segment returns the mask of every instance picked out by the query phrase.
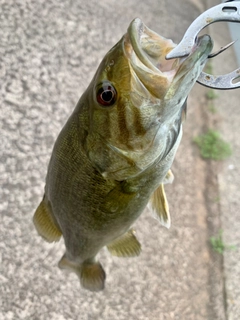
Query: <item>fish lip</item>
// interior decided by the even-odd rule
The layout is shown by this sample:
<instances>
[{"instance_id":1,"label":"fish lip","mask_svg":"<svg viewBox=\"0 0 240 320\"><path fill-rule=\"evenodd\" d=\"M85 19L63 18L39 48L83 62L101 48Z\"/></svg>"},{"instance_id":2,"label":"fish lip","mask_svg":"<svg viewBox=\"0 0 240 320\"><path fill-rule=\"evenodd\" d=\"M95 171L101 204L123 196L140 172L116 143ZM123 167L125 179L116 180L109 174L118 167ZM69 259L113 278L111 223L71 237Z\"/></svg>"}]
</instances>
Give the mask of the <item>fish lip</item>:
<instances>
[{"instance_id":1,"label":"fish lip","mask_svg":"<svg viewBox=\"0 0 240 320\"><path fill-rule=\"evenodd\" d=\"M213 41L209 35L206 34L201 36L197 37L194 45L191 50L189 55L185 57L181 58L176 75L183 73L184 68L187 67L184 73L186 73L198 63L200 66L204 65L204 64L208 58L209 55L212 50L213 45Z\"/></svg>"},{"instance_id":2,"label":"fish lip","mask_svg":"<svg viewBox=\"0 0 240 320\"><path fill-rule=\"evenodd\" d=\"M189 57L193 55L197 50L201 49L202 43L208 41L210 43L212 43L212 40L210 36L205 34L205 35L200 36L196 38L195 43L195 44L192 48L189 55L185 60Z\"/></svg>"},{"instance_id":3,"label":"fish lip","mask_svg":"<svg viewBox=\"0 0 240 320\"><path fill-rule=\"evenodd\" d=\"M131 23L125 36L125 42L129 45L125 46L125 51L130 58L133 65L136 64L141 65L148 69L150 72L171 78L174 76L177 71L176 67L182 59L176 59L166 60L165 58L166 54L176 47L172 40L163 37L158 34L150 29L138 18L135 18ZM157 53L157 48L159 50Z\"/></svg>"}]
</instances>

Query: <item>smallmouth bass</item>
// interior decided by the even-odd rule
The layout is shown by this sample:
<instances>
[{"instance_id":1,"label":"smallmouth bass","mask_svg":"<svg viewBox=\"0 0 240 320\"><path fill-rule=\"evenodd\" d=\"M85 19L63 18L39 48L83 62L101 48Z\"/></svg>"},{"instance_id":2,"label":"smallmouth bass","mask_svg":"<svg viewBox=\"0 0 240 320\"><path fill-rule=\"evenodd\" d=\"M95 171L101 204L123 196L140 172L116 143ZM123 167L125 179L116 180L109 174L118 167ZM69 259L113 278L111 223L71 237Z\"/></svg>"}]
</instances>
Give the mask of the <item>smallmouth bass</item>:
<instances>
[{"instance_id":1,"label":"smallmouth bass","mask_svg":"<svg viewBox=\"0 0 240 320\"><path fill-rule=\"evenodd\" d=\"M151 206L156 218L166 227L170 227L170 216L163 184L170 182L174 179L170 169L182 135L182 121L186 108L186 99L204 66L213 46L211 38L207 35L198 38L191 54L186 58L166 61L165 57L176 45L171 41L157 34L145 26L140 19L135 19L131 23L126 34L105 56L91 82L55 142L47 173L44 196L34 215L33 222L39 234L48 242L58 241L63 235L66 251L59 263L59 267L75 272L78 276L82 287L92 291L98 291L104 289L105 271L97 259L98 252L106 245L111 254L121 257L139 256L141 247L131 227L147 205Z\"/></svg>"}]
</instances>

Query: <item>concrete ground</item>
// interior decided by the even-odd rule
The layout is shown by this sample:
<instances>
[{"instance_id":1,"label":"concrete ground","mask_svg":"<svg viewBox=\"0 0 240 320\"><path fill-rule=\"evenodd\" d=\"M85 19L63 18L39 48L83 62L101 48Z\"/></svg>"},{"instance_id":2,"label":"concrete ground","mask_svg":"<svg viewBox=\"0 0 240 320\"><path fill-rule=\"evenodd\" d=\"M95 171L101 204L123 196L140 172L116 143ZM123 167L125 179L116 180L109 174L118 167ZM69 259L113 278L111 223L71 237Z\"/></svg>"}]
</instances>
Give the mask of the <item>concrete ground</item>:
<instances>
[{"instance_id":1,"label":"concrete ground","mask_svg":"<svg viewBox=\"0 0 240 320\"><path fill-rule=\"evenodd\" d=\"M101 250L100 259L107 273L106 289L100 293L92 293L81 289L76 276L59 270L57 264L64 251L64 243L48 244L37 235L32 223L32 215L42 196L47 167L53 144L59 132L94 73L103 56L122 37L133 17L140 17L146 25L160 34L179 42L190 23L208 7L218 4L215 0L144 1L130 0L77 1L35 0L0 0L1 7L0 16L0 91L0 142L1 146L0 173L0 320L91 320L95 319L112 320L166 320L240 320L240 314L240 226L239 197L240 181L239 176L240 90L220 92L213 103L218 112L212 114L213 109L206 97L208 89L196 84L188 100L188 116L184 128L184 136L173 166L176 181L166 189L169 201L173 226L168 230L159 225L146 210L136 224L136 231L143 248L142 254L137 258L122 259L111 256L106 250ZM232 157L223 162L205 161L201 159L198 148L192 142L192 138L210 127L218 128L233 149ZM234 52L230 50L212 61L214 73L224 73L228 67L230 72L236 67ZM236 250L226 250L222 256L214 252L209 243L210 237L217 234L223 228L223 243L236 245ZM224 23L218 28L211 27L207 30L221 47L230 40Z\"/></svg>"}]
</instances>

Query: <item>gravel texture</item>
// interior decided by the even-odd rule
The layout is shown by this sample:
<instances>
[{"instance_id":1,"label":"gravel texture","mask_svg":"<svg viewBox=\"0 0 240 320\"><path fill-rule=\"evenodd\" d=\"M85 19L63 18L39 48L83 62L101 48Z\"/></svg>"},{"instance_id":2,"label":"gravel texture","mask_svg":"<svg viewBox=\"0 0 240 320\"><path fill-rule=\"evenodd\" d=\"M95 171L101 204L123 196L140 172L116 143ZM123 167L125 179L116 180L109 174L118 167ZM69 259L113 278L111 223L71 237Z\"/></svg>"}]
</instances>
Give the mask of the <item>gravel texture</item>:
<instances>
[{"instance_id":1,"label":"gravel texture","mask_svg":"<svg viewBox=\"0 0 240 320\"><path fill-rule=\"evenodd\" d=\"M107 0L100 1L12 0L0 0L1 5L0 52L0 142L1 146L0 169L0 320L91 320L95 319L116 320L211 320L240 320L240 293L238 284L240 279L239 222L239 164L238 145L239 93L227 92L220 95L217 101L220 107L220 115L216 116L216 122L222 126L225 134L235 150L231 159L220 166L201 160L197 147L192 144L192 137L202 132L211 115L203 110L207 104L205 96L207 89L196 85L189 98L187 120L185 124L183 140L173 166L175 177L173 185L167 187L173 226L168 230L159 225L148 212L144 212L136 225L137 234L144 250L139 258L123 259L112 257L104 248L100 254L100 259L107 273L106 289L100 293L92 293L81 289L77 277L59 270L57 264L64 251L64 243L48 244L37 235L32 223L32 216L42 196L47 167L55 139L96 70L105 53L121 38L133 18L140 17L146 25L160 34L179 42L188 26L205 9L205 1L191 0L167 1ZM224 229L224 242L238 245L238 250L224 253L224 258L214 253L209 245L209 237L221 227ZM209 196L217 197L221 191L221 203L210 202ZM208 1L208 5L214 5L217 1Z\"/></svg>"}]
</instances>

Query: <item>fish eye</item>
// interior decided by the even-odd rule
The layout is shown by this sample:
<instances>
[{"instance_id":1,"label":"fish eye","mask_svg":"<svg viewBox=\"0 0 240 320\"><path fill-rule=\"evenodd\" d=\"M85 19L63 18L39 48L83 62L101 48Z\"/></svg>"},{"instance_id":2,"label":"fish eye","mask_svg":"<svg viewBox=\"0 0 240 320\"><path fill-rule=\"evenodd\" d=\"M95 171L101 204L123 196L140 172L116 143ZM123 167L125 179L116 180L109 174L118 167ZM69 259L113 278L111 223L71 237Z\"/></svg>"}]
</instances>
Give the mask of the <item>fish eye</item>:
<instances>
[{"instance_id":1,"label":"fish eye","mask_svg":"<svg viewBox=\"0 0 240 320\"><path fill-rule=\"evenodd\" d=\"M97 93L97 100L100 105L105 106L111 106L116 102L117 94L116 90L112 84L108 82L104 82L106 83L102 83L100 87L98 88Z\"/></svg>"}]
</instances>

